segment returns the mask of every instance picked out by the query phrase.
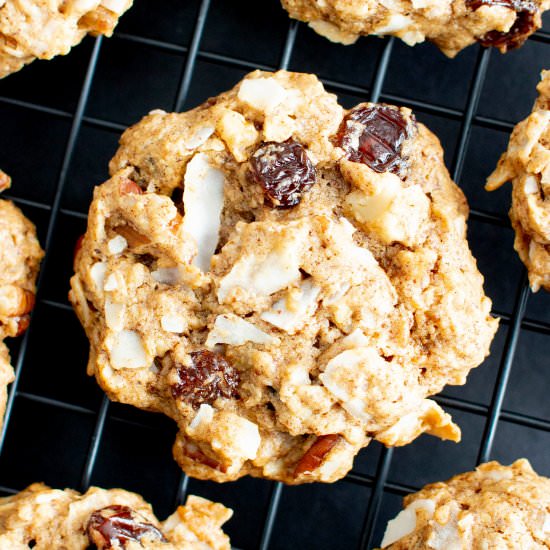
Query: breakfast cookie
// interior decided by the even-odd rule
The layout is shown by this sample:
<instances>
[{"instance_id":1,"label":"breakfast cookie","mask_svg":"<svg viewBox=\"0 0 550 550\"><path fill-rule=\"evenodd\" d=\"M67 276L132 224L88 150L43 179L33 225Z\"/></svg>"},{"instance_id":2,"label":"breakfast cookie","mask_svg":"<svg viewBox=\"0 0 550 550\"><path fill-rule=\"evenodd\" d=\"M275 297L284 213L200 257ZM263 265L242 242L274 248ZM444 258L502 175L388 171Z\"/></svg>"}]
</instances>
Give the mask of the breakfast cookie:
<instances>
[{"instance_id":1,"label":"breakfast cookie","mask_svg":"<svg viewBox=\"0 0 550 550\"><path fill-rule=\"evenodd\" d=\"M70 298L92 344L88 369L111 399L169 415L180 427L173 453L184 471L195 477L227 482L247 474L294 483L337 480L347 473L357 452L374 438L390 446L406 444L425 431L458 442L460 430L435 402L426 398L449 384L463 384L469 371L484 360L497 326L466 240L467 203L445 168L439 140L405 108L366 103L346 112L312 74L255 71L233 89L186 113L153 112L123 134L120 148L110 165L111 179L95 189L86 232L76 257Z\"/></svg>"},{"instance_id":2,"label":"breakfast cookie","mask_svg":"<svg viewBox=\"0 0 550 550\"><path fill-rule=\"evenodd\" d=\"M5 549L33 548L37 550L67 549L76 550L94 548L101 550L115 550L123 548L127 550L149 549L168 550L230 550L229 539L220 528L232 515L232 511L220 504L195 496L189 496L185 505L180 507L163 522L159 522L153 513L151 506L139 495L119 489L106 490L92 486L84 495L70 489L58 490L52 489L41 483L35 483L18 494L0 499L0 548Z\"/></svg>"},{"instance_id":3,"label":"breakfast cookie","mask_svg":"<svg viewBox=\"0 0 550 550\"><path fill-rule=\"evenodd\" d=\"M50 59L58 55L65 55L88 34L95 36L102 35L111 36L120 16L132 5L133 0L0 0L0 79L19 70L36 59Z\"/></svg>"},{"instance_id":4,"label":"breakfast cookie","mask_svg":"<svg viewBox=\"0 0 550 550\"><path fill-rule=\"evenodd\" d=\"M395 35L411 46L428 39L439 47L446 56L453 57L462 49L475 42L498 48L502 53L521 46L530 35L541 26L541 13L550 7L550 0L334 0L281 0L283 6L289 13L291 17L305 22L317 32L332 41L347 44L353 43L362 35Z\"/></svg>"},{"instance_id":5,"label":"breakfast cookie","mask_svg":"<svg viewBox=\"0 0 550 550\"><path fill-rule=\"evenodd\" d=\"M550 292L550 71L543 71L541 81L537 87L539 96L535 103L532 113L515 127L511 135L508 149L501 157L496 169L488 179L486 189L490 191L495 190L508 181L512 182L512 205L509 215L516 234L514 246L528 270L531 289L537 292L541 286Z\"/></svg>"},{"instance_id":6,"label":"breakfast cookie","mask_svg":"<svg viewBox=\"0 0 550 550\"><path fill-rule=\"evenodd\" d=\"M491 462L478 466L475 471L458 475L447 481L428 485L418 492L404 498L405 509L389 522L382 543L382 548L397 550L431 549L435 550L468 549L520 549L541 550L550 548L550 479L537 475L526 459L521 459L509 466L503 466L496 462Z\"/></svg>"},{"instance_id":7,"label":"breakfast cookie","mask_svg":"<svg viewBox=\"0 0 550 550\"><path fill-rule=\"evenodd\" d=\"M8 349L3 342L4 338L18 336L24 332L29 325L30 313L34 305L35 283L43 253L37 240L35 227L12 202L0 199L0 428L5 409L7 394L7 385L13 381L13 370L10 365ZM7 189L11 183L10 178L0 170L0 191Z\"/></svg>"}]
</instances>

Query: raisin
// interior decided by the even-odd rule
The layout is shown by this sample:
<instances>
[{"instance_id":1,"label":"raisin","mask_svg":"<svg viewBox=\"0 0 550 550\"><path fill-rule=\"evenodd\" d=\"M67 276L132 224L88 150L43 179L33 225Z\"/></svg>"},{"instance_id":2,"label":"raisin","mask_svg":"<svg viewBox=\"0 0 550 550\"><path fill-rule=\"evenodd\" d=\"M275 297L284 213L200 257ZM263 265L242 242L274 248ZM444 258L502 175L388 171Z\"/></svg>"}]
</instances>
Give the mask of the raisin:
<instances>
[{"instance_id":1,"label":"raisin","mask_svg":"<svg viewBox=\"0 0 550 550\"><path fill-rule=\"evenodd\" d=\"M238 398L239 375L235 368L220 354L205 350L191 353L192 365L177 367L178 381L172 388L172 394L174 398L182 399L196 409L202 404L212 404L218 397L231 398Z\"/></svg>"},{"instance_id":2,"label":"raisin","mask_svg":"<svg viewBox=\"0 0 550 550\"><path fill-rule=\"evenodd\" d=\"M300 459L295 468L294 473L295 477L305 473L310 473L317 469L322 463L325 457L328 453L336 444L342 436L336 434L319 436L316 440Z\"/></svg>"},{"instance_id":3,"label":"raisin","mask_svg":"<svg viewBox=\"0 0 550 550\"><path fill-rule=\"evenodd\" d=\"M128 543L132 541L141 543L142 540L168 542L163 535L155 526L147 522L144 518L127 506L119 505L112 505L96 511L92 513L87 525L87 534L91 543L96 545L98 549L109 549L113 547L118 547L125 548Z\"/></svg>"},{"instance_id":4,"label":"raisin","mask_svg":"<svg viewBox=\"0 0 550 550\"><path fill-rule=\"evenodd\" d=\"M467 0L466 5L474 11L484 5L491 6L503 6L515 10L517 14L516 19L512 26L507 32L496 31L491 31L477 39L484 47L495 47L503 52L520 47L535 30L539 27L539 23L537 15L538 11L537 7L534 2L526 0Z\"/></svg>"},{"instance_id":5,"label":"raisin","mask_svg":"<svg viewBox=\"0 0 550 550\"><path fill-rule=\"evenodd\" d=\"M406 167L406 159L401 157L403 142L410 137L407 124L402 114L397 108L379 105L372 106L360 105L351 111L344 119L337 136L337 143L345 152L348 159L352 161L365 164L378 173L389 171L400 175Z\"/></svg>"},{"instance_id":6,"label":"raisin","mask_svg":"<svg viewBox=\"0 0 550 550\"><path fill-rule=\"evenodd\" d=\"M304 193L315 183L315 169L309 158L305 149L302 145L292 140L281 143L269 142L258 148L250 160L251 174L252 179L262 187L267 204L276 207L291 207L299 204Z\"/></svg>"}]
</instances>

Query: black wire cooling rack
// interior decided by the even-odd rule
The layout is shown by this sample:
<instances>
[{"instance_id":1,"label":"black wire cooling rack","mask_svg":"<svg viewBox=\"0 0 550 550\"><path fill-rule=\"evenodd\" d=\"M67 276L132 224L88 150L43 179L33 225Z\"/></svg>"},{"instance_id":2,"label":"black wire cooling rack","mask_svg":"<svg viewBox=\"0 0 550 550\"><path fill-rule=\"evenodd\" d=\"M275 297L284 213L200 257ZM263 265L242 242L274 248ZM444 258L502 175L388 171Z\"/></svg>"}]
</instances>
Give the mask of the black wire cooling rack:
<instances>
[{"instance_id":1,"label":"black wire cooling rack","mask_svg":"<svg viewBox=\"0 0 550 550\"><path fill-rule=\"evenodd\" d=\"M288 20L276 0L252 1L180 0L136 0L112 39L88 39L68 56L46 63L40 61L0 82L0 166L14 177L11 197L37 225L46 253L38 283L38 300L29 331L21 338L10 342L17 377L11 388L3 433L0 438L0 493L11 494L40 479L56 487L120 486L143 493L163 518L191 491L234 507L235 515L226 528L236 549L368 549L379 543L387 520L399 510L401 497L428 482L447 478L492 458L507 462L526 455L540 473L550 475L550 364L550 298L546 293L530 294L524 270L512 249L513 237L506 214L510 199L508 188L489 195L482 190L484 182L506 145L511 127L530 112L540 69L550 66L550 31L537 31L522 49L504 56L475 46L448 61L430 44L409 48L392 39L365 38L350 48L331 44L302 25ZM73 244L84 231L92 188L107 177L107 162L114 153L119 133L153 108L182 111L234 85L247 72L256 68L271 70L282 68L319 74L328 89L338 94L346 107L367 100L409 105L442 139L450 172L465 192L472 208L468 234L501 325L488 360L471 374L465 387L449 388L436 400L451 412L463 429L463 442L458 445L424 436L407 447L391 450L374 443L360 454L352 472L337 484L294 487L250 478L223 485L187 479L172 461L170 447L176 430L171 420L108 401L85 372L88 344L66 298L71 269Z\"/></svg>"}]
</instances>

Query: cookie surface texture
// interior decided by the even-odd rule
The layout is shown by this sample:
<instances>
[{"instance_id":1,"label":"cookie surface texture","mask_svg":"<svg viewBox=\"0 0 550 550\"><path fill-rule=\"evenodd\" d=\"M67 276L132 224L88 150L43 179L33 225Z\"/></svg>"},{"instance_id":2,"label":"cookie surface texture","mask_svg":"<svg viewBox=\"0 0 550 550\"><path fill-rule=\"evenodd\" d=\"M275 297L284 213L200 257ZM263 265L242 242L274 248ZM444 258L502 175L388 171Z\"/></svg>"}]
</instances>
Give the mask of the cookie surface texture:
<instances>
[{"instance_id":1,"label":"cookie surface texture","mask_svg":"<svg viewBox=\"0 0 550 550\"><path fill-rule=\"evenodd\" d=\"M457 441L461 435L449 416L429 397L448 384L463 384L470 369L483 361L497 326L465 237L467 205L461 192L448 177L438 139L414 118L408 109L363 103L347 113L313 75L283 72L267 73L256 71L226 93L189 112L175 115L156 111L123 134L119 151L110 163L111 179L96 188L81 249L77 254L70 298L92 344L88 369L111 399L169 415L180 427L173 453L183 469L193 477L230 481L246 474L294 483L338 480L348 471L357 452L374 438L388 445L404 445L424 432Z\"/></svg>"},{"instance_id":2,"label":"cookie surface texture","mask_svg":"<svg viewBox=\"0 0 550 550\"><path fill-rule=\"evenodd\" d=\"M80 43L87 34L95 36L102 35L111 36L119 18L133 4L131 0L0 0L0 79L19 70L36 59L50 59L55 56L67 54L72 47Z\"/></svg>"},{"instance_id":3,"label":"cookie surface texture","mask_svg":"<svg viewBox=\"0 0 550 550\"><path fill-rule=\"evenodd\" d=\"M488 179L486 189L495 190L508 181L512 182L512 205L509 215L516 234L514 246L528 271L531 290L536 291L542 287L550 291L550 71L543 71L541 81L537 88L539 96L535 103L532 113L515 127L511 135L507 151L502 156L495 171Z\"/></svg>"},{"instance_id":4,"label":"cookie surface texture","mask_svg":"<svg viewBox=\"0 0 550 550\"><path fill-rule=\"evenodd\" d=\"M40 262L43 256L43 252L36 237L36 228L11 201L0 199L0 428L4 414L7 396L7 385L13 381L13 370L10 364L9 352L3 341L6 337L15 337L20 335L28 328L30 313L35 303L35 284ZM10 178L0 170L0 191L7 189L11 183Z\"/></svg>"},{"instance_id":5,"label":"cookie surface texture","mask_svg":"<svg viewBox=\"0 0 550 550\"><path fill-rule=\"evenodd\" d=\"M41 483L35 483L18 494L0 499L0 549L34 548L38 550L62 549L85 550L92 547L101 550L139 550L144 548L148 550L230 550L229 539L220 528L232 515L232 511L220 504L195 496L189 496L185 505L181 506L162 523L156 518L150 505L139 495L119 489L106 490L92 486L84 495L70 489L60 490L52 489Z\"/></svg>"},{"instance_id":6,"label":"cookie surface texture","mask_svg":"<svg viewBox=\"0 0 550 550\"><path fill-rule=\"evenodd\" d=\"M478 42L485 46L497 47L503 53L522 45L529 35L541 26L541 14L550 7L550 0L377 0L282 0L282 4L291 17L307 23L318 33L335 42L350 44L354 42L362 35L395 35L410 46L428 40L433 41L448 57L453 57L466 46Z\"/></svg>"},{"instance_id":7,"label":"cookie surface texture","mask_svg":"<svg viewBox=\"0 0 550 550\"><path fill-rule=\"evenodd\" d=\"M424 549L443 550L465 548L477 549L488 548L497 550L516 549L542 550L550 548L550 479L537 475L526 459L521 459L509 466L503 466L496 462L481 464L475 471L458 475L445 482L430 484L417 493L404 497L405 509L393 520L388 523L382 544L383 548L391 550L417 550Z\"/></svg>"}]
</instances>

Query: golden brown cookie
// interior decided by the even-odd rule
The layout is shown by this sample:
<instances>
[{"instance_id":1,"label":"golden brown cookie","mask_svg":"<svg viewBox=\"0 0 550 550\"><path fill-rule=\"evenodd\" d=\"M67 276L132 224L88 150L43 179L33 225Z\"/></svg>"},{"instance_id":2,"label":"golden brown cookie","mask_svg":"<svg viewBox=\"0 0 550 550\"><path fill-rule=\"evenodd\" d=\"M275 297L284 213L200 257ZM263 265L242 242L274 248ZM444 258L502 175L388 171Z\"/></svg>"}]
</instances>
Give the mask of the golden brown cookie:
<instances>
[{"instance_id":1,"label":"golden brown cookie","mask_svg":"<svg viewBox=\"0 0 550 550\"><path fill-rule=\"evenodd\" d=\"M169 415L180 427L174 450L177 461L192 476L226 482L247 474L295 483L339 480L351 467L355 454L374 438L388 445L404 445L424 432L457 441L461 435L449 416L430 397L448 384L463 384L470 369L483 361L497 326L466 240L467 203L445 168L439 141L407 109L366 103L346 112L313 75L286 72L268 73L256 71L228 92L185 114L155 112L125 132L110 167L112 178L95 190L86 233L76 260L70 298L92 344L88 368L111 399Z\"/></svg>"},{"instance_id":2,"label":"golden brown cookie","mask_svg":"<svg viewBox=\"0 0 550 550\"><path fill-rule=\"evenodd\" d=\"M541 13L550 8L550 0L281 0L283 6L293 18L304 21L318 33L335 42L350 44L354 42L362 35L395 35L411 46L427 39L433 42L449 57L454 57L460 50L477 41L483 45L496 47L503 53L522 45L529 35L541 26Z\"/></svg>"},{"instance_id":3,"label":"golden brown cookie","mask_svg":"<svg viewBox=\"0 0 550 550\"><path fill-rule=\"evenodd\" d=\"M495 190L508 181L512 182L512 206L509 213L516 235L514 246L528 270L530 284L533 291L538 291L540 287L550 290L550 71L543 71L541 81L537 87L539 96L530 115L516 126L512 133L507 151L501 157L497 167L488 179L486 189L490 191Z\"/></svg>"},{"instance_id":4,"label":"golden brown cookie","mask_svg":"<svg viewBox=\"0 0 550 550\"><path fill-rule=\"evenodd\" d=\"M28 326L31 312L35 301L35 284L40 262L43 256L43 252L37 240L35 227L12 202L0 199L0 386L0 428L2 423L6 404L7 392L7 386L13 379L13 370L10 365L8 349L2 341L7 337L16 337L23 333ZM11 183L10 178L0 170L0 191L8 188Z\"/></svg>"},{"instance_id":5,"label":"golden brown cookie","mask_svg":"<svg viewBox=\"0 0 550 550\"><path fill-rule=\"evenodd\" d=\"M95 36L102 35L111 36L120 16L132 5L132 0L0 0L0 79L19 70L36 59L50 59L55 56L67 54L72 47L80 43L87 34Z\"/></svg>"},{"instance_id":6,"label":"golden brown cookie","mask_svg":"<svg viewBox=\"0 0 550 550\"><path fill-rule=\"evenodd\" d=\"M442 550L464 549L519 550L542 550L550 548L550 479L537 475L526 459L520 459L510 466L503 466L496 462L483 463L474 471L458 475L445 482L430 484L417 493L405 497L404 502L405 509L394 519L389 522L382 543L382 548L393 550L421 550L425 549Z\"/></svg>"},{"instance_id":7,"label":"golden brown cookie","mask_svg":"<svg viewBox=\"0 0 550 550\"><path fill-rule=\"evenodd\" d=\"M104 490L93 486L84 495L70 489L56 490L39 483L35 483L16 495L0 499L0 548L7 550L29 548L37 550L51 550L58 549L85 550L92 547L101 550L138 550L144 548L148 550L230 550L229 540L220 527L232 516L232 511L220 504L195 496L189 496L185 505L180 507L164 521L160 522L155 516L150 505L139 495L119 489Z\"/></svg>"}]
</instances>

